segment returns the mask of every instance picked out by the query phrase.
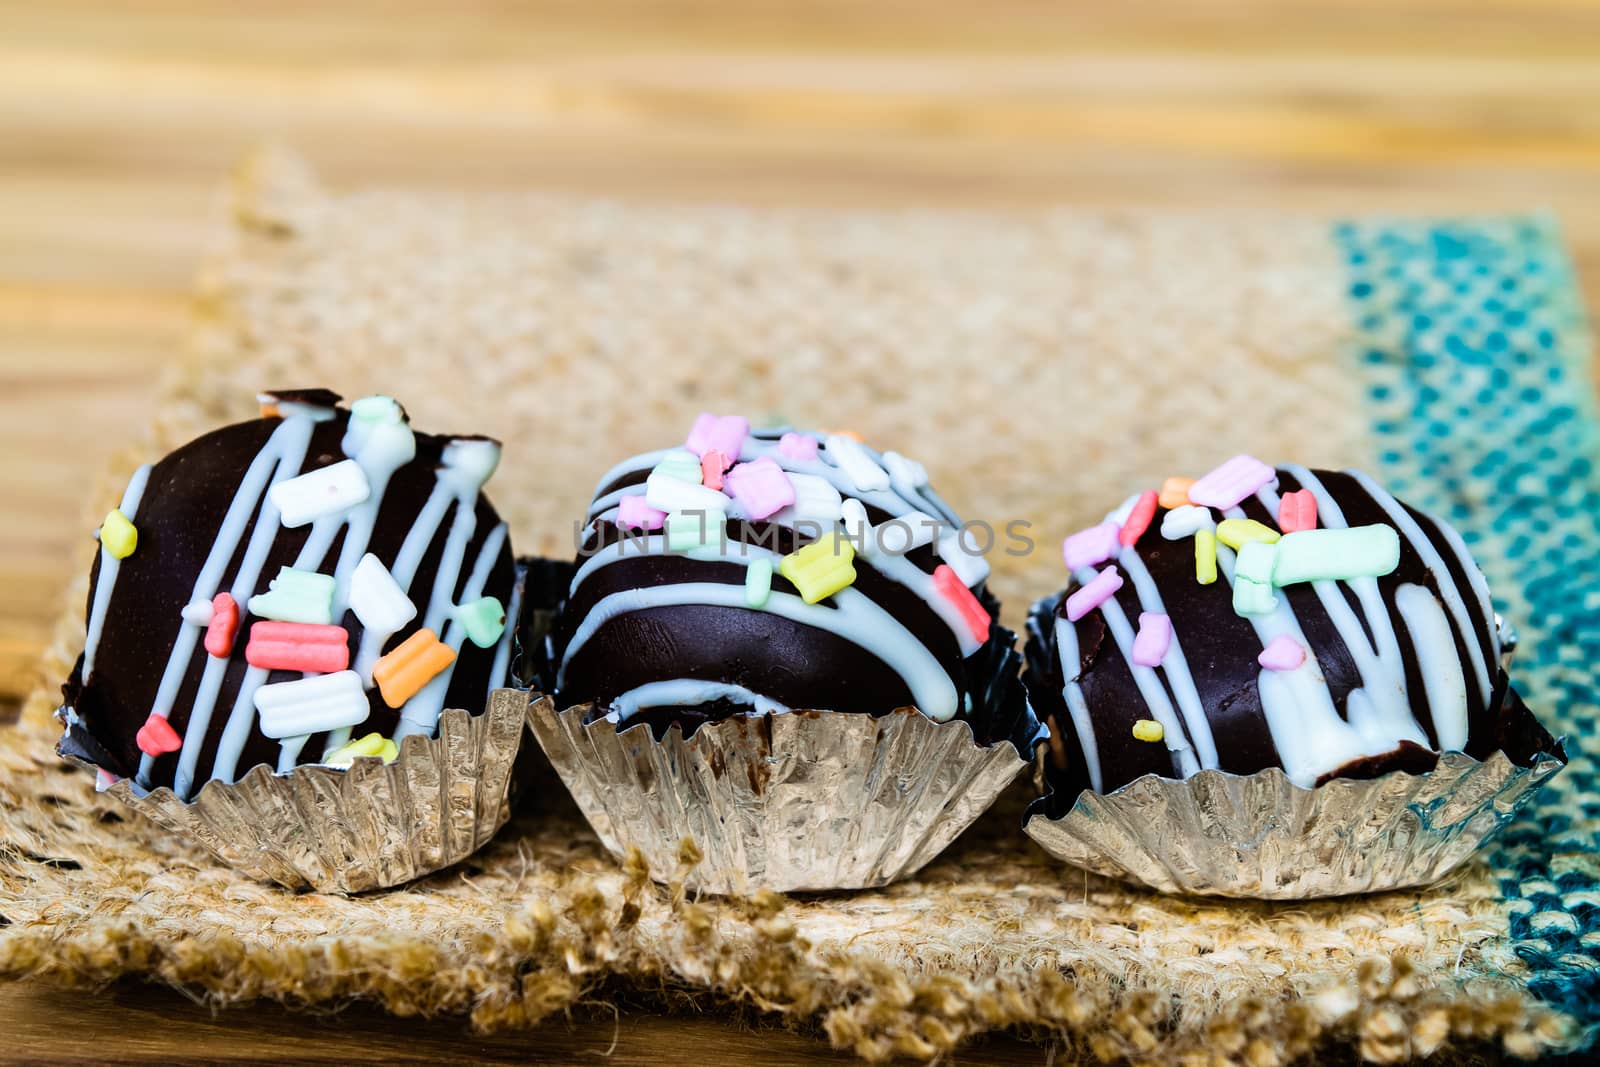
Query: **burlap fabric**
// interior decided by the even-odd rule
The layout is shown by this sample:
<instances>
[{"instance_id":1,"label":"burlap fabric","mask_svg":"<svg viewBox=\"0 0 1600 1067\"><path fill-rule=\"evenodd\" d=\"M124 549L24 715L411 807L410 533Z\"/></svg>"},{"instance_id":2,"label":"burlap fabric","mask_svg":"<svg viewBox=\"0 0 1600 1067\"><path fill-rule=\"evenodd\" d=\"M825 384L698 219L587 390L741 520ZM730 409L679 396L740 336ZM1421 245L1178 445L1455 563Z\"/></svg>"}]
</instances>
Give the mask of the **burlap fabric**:
<instances>
[{"instance_id":1,"label":"burlap fabric","mask_svg":"<svg viewBox=\"0 0 1600 1067\"><path fill-rule=\"evenodd\" d=\"M346 395L394 393L423 428L494 433L508 446L491 491L521 553L566 554L595 478L617 457L679 439L698 410L743 411L862 434L924 461L944 495L971 518L1031 521L1036 551L991 557L1007 623L1063 581L1059 538L1168 474L1196 474L1234 453L1392 473L1413 456L1392 457L1371 397L1372 331L1350 289L1353 232L1299 219L1086 217L1078 214L837 213L642 206L550 198L320 192L292 159L265 156L238 175L229 241L202 282L196 350L155 414L153 432L107 480L88 512L101 515L133 463L251 411L258 386L326 385ZM81 641L81 580L22 720L0 751L0 973L85 984L144 974L229 1005L259 997L310 1005L365 997L399 1014L465 1013L483 1029L527 1025L573 1004L604 979L772 1011L866 1057L933 1056L980 1032L1009 1028L1103 1059L1281 1062L1337 1042L1379 1061L1426 1055L1452 1042L1491 1040L1522 1056L1583 1038L1581 1024L1537 998L1508 865L1543 853L1535 817L1512 858L1486 859L1430 890L1288 906L1176 899L1122 886L1050 861L1017 828L1028 781L916 879L878 891L796 898L690 899L607 857L562 795L538 794L477 858L406 889L353 898L290 894L218 867L200 850L126 816L52 756L54 689ZM1592 846L1568 850L1570 872L1595 874ZM1581 901L1555 904L1579 927L1595 918ZM1572 832L1593 842L1593 808L1581 809ZM1519 590L1496 585L1515 618Z\"/></svg>"}]
</instances>

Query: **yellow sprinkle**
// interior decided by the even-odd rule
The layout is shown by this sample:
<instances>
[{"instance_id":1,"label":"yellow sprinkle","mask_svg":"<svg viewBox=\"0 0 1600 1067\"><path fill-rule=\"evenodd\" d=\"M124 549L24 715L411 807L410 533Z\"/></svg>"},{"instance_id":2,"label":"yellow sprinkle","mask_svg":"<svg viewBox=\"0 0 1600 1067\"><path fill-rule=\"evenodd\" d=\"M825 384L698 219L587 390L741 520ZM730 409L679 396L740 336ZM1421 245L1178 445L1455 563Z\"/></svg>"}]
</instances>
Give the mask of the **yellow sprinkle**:
<instances>
[{"instance_id":1,"label":"yellow sprinkle","mask_svg":"<svg viewBox=\"0 0 1600 1067\"><path fill-rule=\"evenodd\" d=\"M1206 585L1213 584L1217 580L1216 537L1214 532L1208 529L1201 529L1194 535L1195 553L1195 568L1196 578L1199 584Z\"/></svg>"},{"instance_id":2,"label":"yellow sprinkle","mask_svg":"<svg viewBox=\"0 0 1600 1067\"><path fill-rule=\"evenodd\" d=\"M1148 742L1161 742L1164 738L1164 729L1158 721L1142 719L1136 721L1132 729L1133 736L1139 741Z\"/></svg>"},{"instance_id":3,"label":"yellow sprinkle","mask_svg":"<svg viewBox=\"0 0 1600 1067\"><path fill-rule=\"evenodd\" d=\"M395 756L387 753L397 753L394 743L375 732L344 745L327 755L323 761L328 767L347 768L353 764L355 758L363 756L382 756L386 763L391 761Z\"/></svg>"},{"instance_id":4,"label":"yellow sprinkle","mask_svg":"<svg viewBox=\"0 0 1600 1067\"><path fill-rule=\"evenodd\" d=\"M1216 530L1216 539L1231 548L1238 550L1245 544L1255 542L1270 544L1275 543L1282 537L1278 532L1256 520L1229 518L1218 523Z\"/></svg>"},{"instance_id":5,"label":"yellow sprinkle","mask_svg":"<svg viewBox=\"0 0 1600 1067\"><path fill-rule=\"evenodd\" d=\"M1178 477L1168 477L1163 483L1158 496L1158 504L1165 509L1172 509L1189 504L1188 492L1197 479Z\"/></svg>"},{"instance_id":6,"label":"yellow sprinkle","mask_svg":"<svg viewBox=\"0 0 1600 1067\"><path fill-rule=\"evenodd\" d=\"M382 746L378 754L385 764L392 763L397 757L399 753L398 747L394 741L390 739L384 739Z\"/></svg>"},{"instance_id":7,"label":"yellow sprinkle","mask_svg":"<svg viewBox=\"0 0 1600 1067\"><path fill-rule=\"evenodd\" d=\"M120 560L129 557L136 549L138 537L136 526L118 509L114 509L106 516L98 535L102 545L112 557Z\"/></svg>"},{"instance_id":8,"label":"yellow sprinkle","mask_svg":"<svg viewBox=\"0 0 1600 1067\"><path fill-rule=\"evenodd\" d=\"M857 576L853 566L854 550L847 539L826 534L822 539L785 556L780 561L779 572L797 587L805 603L813 604L852 584Z\"/></svg>"}]
</instances>

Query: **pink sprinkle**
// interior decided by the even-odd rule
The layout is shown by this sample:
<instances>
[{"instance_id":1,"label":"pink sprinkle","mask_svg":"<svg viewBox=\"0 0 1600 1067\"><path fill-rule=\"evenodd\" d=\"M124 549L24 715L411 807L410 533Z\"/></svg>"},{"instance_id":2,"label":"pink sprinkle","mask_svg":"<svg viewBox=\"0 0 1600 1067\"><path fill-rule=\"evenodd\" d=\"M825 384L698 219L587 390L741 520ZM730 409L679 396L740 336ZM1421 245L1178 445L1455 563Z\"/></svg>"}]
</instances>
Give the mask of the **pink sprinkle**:
<instances>
[{"instance_id":1,"label":"pink sprinkle","mask_svg":"<svg viewBox=\"0 0 1600 1067\"><path fill-rule=\"evenodd\" d=\"M727 493L741 504L746 518L759 521L795 503L795 489L786 472L772 458L763 456L753 461L736 465L726 475L725 481Z\"/></svg>"},{"instance_id":2,"label":"pink sprinkle","mask_svg":"<svg viewBox=\"0 0 1600 1067\"><path fill-rule=\"evenodd\" d=\"M788 458L799 460L814 460L818 453L818 442L816 438L805 434L790 432L782 435L778 446L780 454Z\"/></svg>"},{"instance_id":3,"label":"pink sprinkle","mask_svg":"<svg viewBox=\"0 0 1600 1067\"><path fill-rule=\"evenodd\" d=\"M1170 619L1166 614L1146 612L1140 614L1138 631L1133 642L1131 660L1138 665L1148 667L1158 667L1164 659L1171 644L1173 629Z\"/></svg>"},{"instance_id":4,"label":"pink sprinkle","mask_svg":"<svg viewBox=\"0 0 1600 1067\"><path fill-rule=\"evenodd\" d=\"M686 442L686 448L697 456L703 457L707 451L714 450L721 452L725 457L738 457L749 432L749 421L741 416L718 416L704 412L696 420Z\"/></svg>"},{"instance_id":5,"label":"pink sprinkle","mask_svg":"<svg viewBox=\"0 0 1600 1067\"><path fill-rule=\"evenodd\" d=\"M665 513L649 506L643 493L621 497L615 521L617 526L622 528L656 530L660 529L664 526Z\"/></svg>"},{"instance_id":6,"label":"pink sprinkle","mask_svg":"<svg viewBox=\"0 0 1600 1067\"><path fill-rule=\"evenodd\" d=\"M1135 545L1148 528L1156 511L1159 494L1152 489L1141 494L1120 531L1119 540L1122 545L1129 546Z\"/></svg>"},{"instance_id":7,"label":"pink sprinkle","mask_svg":"<svg viewBox=\"0 0 1600 1067\"><path fill-rule=\"evenodd\" d=\"M1276 671L1289 671L1298 667L1306 660L1306 650L1298 641L1286 635L1279 635L1270 642L1258 657L1258 663L1264 668Z\"/></svg>"},{"instance_id":8,"label":"pink sprinkle","mask_svg":"<svg viewBox=\"0 0 1600 1067\"><path fill-rule=\"evenodd\" d=\"M144 725L136 732L136 743L141 752L152 757L156 757L182 749L182 740L164 717L152 713Z\"/></svg>"},{"instance_id":9,"label":"pink sprinkle","mask_svg":"<svg viewBox=\"0 0 1600 1067\"><path fill-rule=\"evenodd\" d=\"M703 455L701 464L702 476L702 485L708 488L720 491L723 485L723 476L731 462L721 451L714 449L710 449Z\"/></svg>"},{"instance_id":10,"label":"pink sprinkle","mask_svg":"<svg viewBox=\"0 0 1600 1067\"><path fill-rule=\"evenodd\" d=\"M1231 508L1275 479L1277 473L1272 467L1249 455L1237 455L1198 480L1188 491L1190 501L1198 505L1223 509Z\"/></svg>"},{"instance_id":11,"label":"pink sprinkle","mask_svg":"<svg viewBox=\"0 0 1600 1067\"><path fill-rule=\"evenodd\" d=\"M324 674L345 670L349 662L349 633L341 626L259 620L252 625L245 651L246 660L250 665L267 669L309 672Z\"/></svg>"},{"instance_id":12,"label":"pink sprinkle","mask_svg":"<svg viewBox=\"0 0 1600 1067\"><path fill-rule=\"evenodd\" d=\"M1317 524L1317 503L1314 494L1308 489L1302 489L1285 495L1281 498L1278 516L1279 525L1282 532L1287 533L1316 529Z\"/></svg>"},{"instance_id":13,"label":"pink sprinkle","mask_svg":"<svg viewBox=\"0 0 1600 1067\"><path fill-rule=\"evenodd\" d=\"M1076 570L1082 567L1098 565L1116 555L1119 543L1119 528L1117 524L1108 522L1078 532L1066 538L1063 544L1063 556L1069 570Z\"/></svg>"},{"instance_id":14,"label":"pink sprinkle","mask_svg":"<svg viewBox=\"0 0 1600 1067\"><path fill-rule=\"evenodd\" d=\"M231 653L240 622L239 605L229 593L217 593L212 602L213 611L204 642L204 647L209 655L219 658L227 658Z\"/></svg>"},{"instance_id":15,"label":"pink sprinkle","mask_svg":"<svg viewBox=\"0 0 1600 1067\"><path fill-rule=\"evenodd\" d=\"M1123 585L1123 579L1114 565L1099 572L1096 577L1073 593L1067 598L1066 607L1068 621L1076 621L1102 605L1107 600L1111 598Z\"/></svg>"},{"instance_id":16,"label":"pink sprinkle","mask_svg":"<svg viewBox=\"0 0 1600 1067\"><path fill-rule=\"evenodd\" d=\"M939 564L933 574L935 588L954 604L975 639L981 643L987 640L992 618L978 599L948 564Z\"/></svg>"}]
</instances>

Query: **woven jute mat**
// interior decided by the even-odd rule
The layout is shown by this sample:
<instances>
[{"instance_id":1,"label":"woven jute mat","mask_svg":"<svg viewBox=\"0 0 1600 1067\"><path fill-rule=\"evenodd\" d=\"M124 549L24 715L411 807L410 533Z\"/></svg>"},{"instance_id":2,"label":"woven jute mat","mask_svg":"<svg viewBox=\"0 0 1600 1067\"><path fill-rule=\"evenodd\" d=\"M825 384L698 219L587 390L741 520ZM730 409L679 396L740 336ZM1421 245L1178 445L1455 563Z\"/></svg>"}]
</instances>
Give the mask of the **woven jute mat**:
<instances>
[{"instance_id":1,"label":"woven jute mat","mask_svg":"<svg viewBox=\"0 0 1600 1067\"><path fill-rule=\"evenodd\" d=\"M325 385L347 396L393 393L426 430L489 432L507 444L491 493L523 554L566 555L595 478L618 457L678 440L699 410L739 411L857 433L924 461L941 491L968 518L1029 521L1038 547L1028 555L994 554L994 587L1014 627L1031 599L1062 584L1059 538L1169 474L1196 474L1240 450L1273 460L1371 468L1447 512L1458 501L1426 498L1443 477L1384 406L1409 379L1394 363L1412 339L1376 301L1409 281L1389 234L1293 218L1128 218L1043 211L1011 214L857 213L627 205L529 196L325 195L291 157L262 156L236 176L228 243L203 277L195 351L153 416L152 435L107 476L86 514L103 514L132 466L218 423L250 416L258 387ZM1106 1060L1280 1063L1340 1043L1380 1061L1427 1055L1455 1041L1496 1042L1522 1056L1583 1039L1583 967L1594 973L1594 848L1593 709L1576 707L1577 655L1551 652L1528 701L1576 740L1556 830L1548 805L1518 824L1504 846L1436 888L1343 900L1273 905L1164 897L1056 864L1019 832L1027 780L916 879L873 892L701 900L608 857L557 787L528 796L515 820L473 860L404 889L350 898L292 893L250 881L95 795L89 777L53 757L55 691L43 686L0 746L0 974L87 985L144 975L226 1005L262 998L312 1006L366 998L402 1015L461 1013L482 1029L526 1026L618 982L670 1004L740 1002L810 1028L867 1058L932 1057L981 1032L1006 1028ZM1486 559L1498 600L1531 639L1541 636L1516 567ZM41 673L61 679L82 640L82 580ZM1596 610L1577 605L1560 622L1582 631ZM1580 505L1596 489L1589 469L1574 473ZM1382 253L1402 267L1363 283ZM1574 421L1593 428L1592 397Z\"/></svg>"}]
</instances>

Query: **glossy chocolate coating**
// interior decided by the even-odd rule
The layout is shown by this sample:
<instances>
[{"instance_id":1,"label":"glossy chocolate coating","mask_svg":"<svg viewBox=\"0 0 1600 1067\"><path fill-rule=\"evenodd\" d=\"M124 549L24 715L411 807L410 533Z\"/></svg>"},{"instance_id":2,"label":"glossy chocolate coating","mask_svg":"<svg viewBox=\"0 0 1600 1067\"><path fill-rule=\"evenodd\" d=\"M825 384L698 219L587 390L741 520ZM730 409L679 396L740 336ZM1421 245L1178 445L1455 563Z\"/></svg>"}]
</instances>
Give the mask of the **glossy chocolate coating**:
<instances>
[{"instance_id":1,"label":"glossy chocolate coating","mask_svg":"<svg viewBox=\"0 0 1600 1067\"><path fill-rule=\"evenodd\" d=\"M138 549L122 562L109 603L93 674L82 677L82 658L63 687L64 703L78 718L62 745L117 776L134 776L142 759L135 736L149 715L194 586L243 475L281 420L271 416L221 428L181 447L154 465L136 515ZM416 432L416 457L392 475L367 548L389 567L433 487L443 448L451 439ZM217 746L247 668L244 653L254 619L240 605L243 616L200 753L196 786L209 778ZM466 643L459 652L444 705L479 713L483 710L497 650ZM421 627L443 554L450 518L448 513L420 562L410 592L419 612L384 647L393 648ZM302 473L346 459L341 446L350 413L342 409L314 428ZM311 531L307 527L279 529L260 573L257 592L284 566L291 566ZM208 656L197 643L168 721L180 736L186 734L193 702ZM280 745L253 725L236 773L240 776L258 764L277 765ZM465 584L474 554L501 520L481 494L476 504L476 525L456 592ZM515 576L509 543L495 560L483 593L508 604ZM368 694L371 714L354 732L392 734L400 712L387 706L375 686ZM155 758L150 786L171 786L179 755L175 751ZM276 394L302 403L331 406L338 398L321 390ZM353 611L334 621L349 630L352 662L363 630ZM327 735L316 734L304 745L299 763L319 761ZM319 570L331 574L346 532L339 532ZM220 588L229 589L244 554L240 550L224 570ZM274 670L267 683L300 679L300 672ZM100 574L100 556L96 553L89 597L92 606ZM253 516L243 538L247 541L256 522Z\"/></svg>"},{"instance_id":2,"label":"glossy chocolate coating","mask_svg":"<svg viewBox=\"0 0 1600 1067\"><path fill-rule=\"evenodd\" d=\"M1195 580L1194 539L1166 540L1160 531L1165 510L1160 510L1134 546L1155 584L1180 642L1215 742L1220 770L1243 775L1283 765L1271 734L1258 687L1262 643L1249 621L1233 610L1231 584L1222 578L1206 586ZM1504 676L1494 658L1493 617L1486 617L1459 558L1430 515L1406 508L1445 563L1443 571L1430 568L1416 548L1402 535L1399 567L1376 581L1399 641L1411 714L1429 738L1428 749L1404 741L1391 752L1356 760L1325 776L1371 777L1392 770L1425 771L1436 762L1438 745L1417 651L1394 600L1402 584L1418 584L1437 595L1447 584L1459 591L1472 626L1466 635L1451 627L1467 685L1468 754L1481 759L1500 746L1507 698ZM1074 624L1079 643L1082 692L1093 724L1105 793L1147 774L1177 777L1167 745L1136 740L1133 723L1154 717L1100 611L1091 611ZM1084 751L1063 697L1065 679L1055 636L1056 618L1065 618L1065 599L1078 583L1035 605L1029 621L1025 679L1033 705L1056 734L1045 766L1050 787L1067 803L1090 784ZM1297 617L1340 716L1348 720L1347 699L1364 681L1339 629L1309 583L1279 587ZM1345 473L1315 471L1351 526L1395 524L1358 480ZM1131 580L1116 593L1116 601L1132 621L1144 610ZM1245 515L1276 529L1278 518L1253 496L1240 503ZM1498 682L1487 702L1476 686L1474 659ZM1278 470L1278 492L1287 494L1301 487L1289 470ZM1347 601L1360 608L1347 583L1338 584Z\"/></svg>"}]
</instances>

